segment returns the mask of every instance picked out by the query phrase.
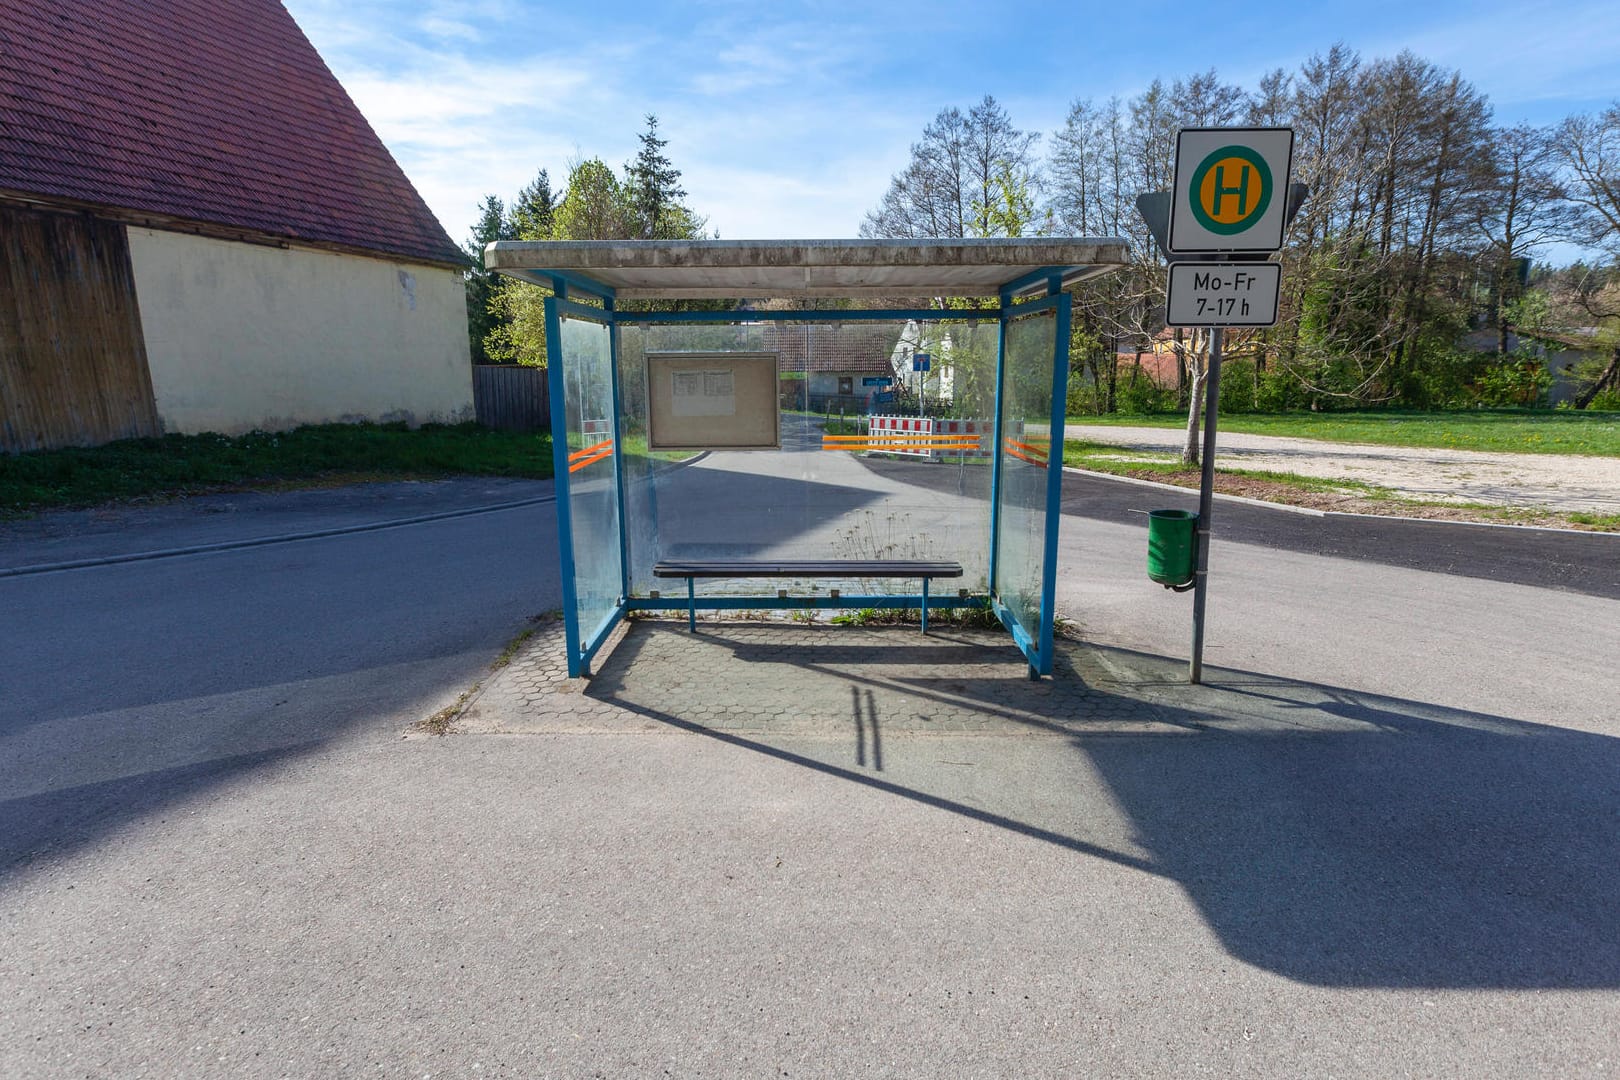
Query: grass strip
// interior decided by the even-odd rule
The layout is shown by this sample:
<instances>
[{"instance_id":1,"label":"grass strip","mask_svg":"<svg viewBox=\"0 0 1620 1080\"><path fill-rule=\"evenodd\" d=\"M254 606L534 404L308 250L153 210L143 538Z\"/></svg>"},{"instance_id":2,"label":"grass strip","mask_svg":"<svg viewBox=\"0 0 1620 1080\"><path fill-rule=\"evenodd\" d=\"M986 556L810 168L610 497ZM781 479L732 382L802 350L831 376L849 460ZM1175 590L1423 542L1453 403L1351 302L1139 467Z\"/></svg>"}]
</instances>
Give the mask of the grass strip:
<instances>
[{"instance_id":1,"label":"grass strip","mask_svg":"<svg viewBox=\"0 0 1620 1080\"><path fill-rule=\"evenodd\" d=\"M341 424L307 426L281 433L254 432L236 438L212 434L125 440L96 447L59 449L0 456L0 514L15 515L44 509L91 506L115 500L163 498L228 489L313 486L329 483L471 475L548 478L554 474L549 434L495 431L470 423L461 425Z\"/></svg>"},{"instance_id":2,"label":"grass strip","mask_svg":"<svg viewBox=\"0 0 1620 1080\"><path fill-rule=\"evenodd\" d=\"M1569 410L1479 409L1441 412L1387 410L1337 413L1222 413L1219 423L1221 431L1314 439L1325 441L1427 448L1501 452L1620 456L1620 413ZM1141 415L1071 416L1066 421L1071 424L1185 429L1186 413Z\"/></svg>"}]
</instances>

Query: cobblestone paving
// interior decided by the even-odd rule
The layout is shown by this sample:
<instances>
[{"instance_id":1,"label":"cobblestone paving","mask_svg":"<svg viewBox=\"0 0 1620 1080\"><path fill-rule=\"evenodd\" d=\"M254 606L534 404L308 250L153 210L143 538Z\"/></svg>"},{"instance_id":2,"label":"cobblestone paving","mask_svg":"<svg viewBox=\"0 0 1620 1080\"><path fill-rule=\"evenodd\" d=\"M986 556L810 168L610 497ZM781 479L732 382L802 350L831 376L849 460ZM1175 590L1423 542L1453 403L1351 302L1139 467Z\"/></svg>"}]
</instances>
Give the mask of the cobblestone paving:
<instances>
[{"instance_id":1,"label":"cobblestone paving","mask_svg":"<svg viewBox=\"0 0 1620 1080\"><path fill-rule=\"evenodd\" d=\"M696 727L734 732L799 735L843 735L863 724L894 734L1068 735L1116 730L1139 732L1185 727L1185 723L1167 723L1165 711L1142 694L1123 695L1114 674L1098 654L1074 642L1060 642L1053 678L1029 680L1024 658L1004 632L935 628L925 637L915 627L867 628L783 622L700 622L697 634L688 633L683 619L636 620L623 625L597 659L597 671L590 679L567 679L560 622L544 624L505 668L489 679L455 725L458 731L480 733L523 733L665 731Z\"/></svg>"}]
</instances>

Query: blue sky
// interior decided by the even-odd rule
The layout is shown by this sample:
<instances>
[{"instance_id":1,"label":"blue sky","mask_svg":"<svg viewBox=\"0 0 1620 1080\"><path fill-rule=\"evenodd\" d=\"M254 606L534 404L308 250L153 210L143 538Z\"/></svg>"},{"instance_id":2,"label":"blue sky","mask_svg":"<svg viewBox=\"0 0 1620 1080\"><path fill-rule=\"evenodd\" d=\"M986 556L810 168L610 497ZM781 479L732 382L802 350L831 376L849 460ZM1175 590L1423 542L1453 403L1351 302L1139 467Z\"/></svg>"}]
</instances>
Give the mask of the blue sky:
<instances>
[{"instance_id":1,"label":"blue sky","mask_svg":"<svg viewBox=\"0 0 1620 1080\"><path fill-rule=\"evenodd\" d=\"M977 3L638 3L560 4L504 0L283 0L454 238L465 240L485 192L508 198L545 166L559 186L571 160L597 156L616 168L634 155L646 112L656 113L692 205L725 239L852 237L925 124L941 109L995 95L1023 130L1053 132L1076 97L1132 96L1150 82L1215 67L1223 79L1249 87L1271 67L1292 68L1340 40L1370 59L1409 49L1436 63L1457 68L1491 99L1498 123L1543 123L1603 107L1620 93L1620 3L1574 0L1558 3L1363 2L1354 4L1266 0L1005 6Z\"/></svg>"}]
</instances>

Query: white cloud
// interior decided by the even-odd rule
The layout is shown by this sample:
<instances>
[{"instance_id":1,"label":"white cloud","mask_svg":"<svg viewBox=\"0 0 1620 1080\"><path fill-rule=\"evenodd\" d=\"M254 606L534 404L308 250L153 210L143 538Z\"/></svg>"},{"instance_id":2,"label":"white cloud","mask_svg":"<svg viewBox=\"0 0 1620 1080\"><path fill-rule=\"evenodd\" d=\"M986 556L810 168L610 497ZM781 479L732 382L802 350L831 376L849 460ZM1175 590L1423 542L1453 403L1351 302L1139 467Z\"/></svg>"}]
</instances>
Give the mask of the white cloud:
<instances>
[{"instance_id":1,"label":"white cloud","mask_svg":"<svg viewBox=\"0 0 1620 1080\"><path fill-rule=\"evenodd\" d=\"M1620 54L1620 10L1609 2L1576 6L1569 3L1515 4L1474 11L1467 19L1450 17L1403 35L1388 35L1362 53L1368 57L1390 56L1404 48L1438 64L1455 68L1491 98L1499 123L1547 122L1586 105L1620 95L1615 57Z\"/></svg>"},{"instance_id":2,"label":"white cloud","mask_svg":"<svg viewBox=\"0 0 1620 1080\"><path fill-rule=\"evenodd\" d=\"M475 42L483 40L483 34L476 26L467 22L435 15L429 15L420 20L417 24L423 32L432 37L443 40L457 40Z\"/></svg>"}]
</instances>

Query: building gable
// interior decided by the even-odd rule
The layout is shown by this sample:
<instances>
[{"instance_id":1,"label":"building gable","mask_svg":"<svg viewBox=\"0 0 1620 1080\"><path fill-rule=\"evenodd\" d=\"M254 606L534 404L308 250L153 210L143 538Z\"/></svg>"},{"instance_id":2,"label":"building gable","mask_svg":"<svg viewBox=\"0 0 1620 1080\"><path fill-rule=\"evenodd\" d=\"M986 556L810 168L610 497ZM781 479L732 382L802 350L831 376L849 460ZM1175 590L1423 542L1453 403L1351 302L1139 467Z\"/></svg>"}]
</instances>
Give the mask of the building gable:
<instances>
[{"instance_id":1,"label":"building gable","mask_svg":"<svg viewBox=\"0 0 1620 1080\"><path fill-rule=\"evenodd\" d=\"M287 11L275 0L0 0L0 193L237 229L276 238L429 262L459 263L461 253Z\"/></svg>"}]
</instances>

